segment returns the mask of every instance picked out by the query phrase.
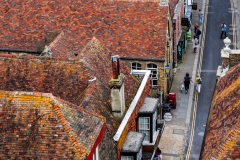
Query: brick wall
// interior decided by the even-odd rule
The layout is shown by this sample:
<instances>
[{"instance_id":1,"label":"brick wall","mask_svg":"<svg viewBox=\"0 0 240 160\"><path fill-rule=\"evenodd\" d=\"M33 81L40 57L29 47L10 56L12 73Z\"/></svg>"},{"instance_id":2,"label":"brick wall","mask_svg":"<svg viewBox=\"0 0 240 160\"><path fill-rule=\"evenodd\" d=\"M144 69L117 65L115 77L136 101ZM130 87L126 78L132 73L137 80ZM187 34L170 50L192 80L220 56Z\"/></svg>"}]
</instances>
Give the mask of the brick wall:
<instances>
[{"instance_id":1,"label":"brick wall","mask_svg":"<svg viewBox=\"0 0 240 160\"><path fill-rule=\"evenodd\" d=\"M151 84L147 83L141 96L138 101L137 105L136 105L134 110L131 115L128 121L126 127L125 125L124 131L123 131L121 136L118 142L118 159L122 159L120 157L120 149L121 149L123 144L125 140L129 130L136 131L137 128L136 123L136 117L138 116L138 112L143 103L145 99L145 98L150 96L150 85ZM150 80L149 78L148 80Z\"/></svg>"},{"instance_id":2,"label":"brick wall","mask_svg":"<svg viewBox=\"0 0 240 160\"><path fill-rule=\"evenodd\" d=\"M238 64L240 64L240 54L229 54L229 68L230 68Z\"/></svg>"}]
</instances>

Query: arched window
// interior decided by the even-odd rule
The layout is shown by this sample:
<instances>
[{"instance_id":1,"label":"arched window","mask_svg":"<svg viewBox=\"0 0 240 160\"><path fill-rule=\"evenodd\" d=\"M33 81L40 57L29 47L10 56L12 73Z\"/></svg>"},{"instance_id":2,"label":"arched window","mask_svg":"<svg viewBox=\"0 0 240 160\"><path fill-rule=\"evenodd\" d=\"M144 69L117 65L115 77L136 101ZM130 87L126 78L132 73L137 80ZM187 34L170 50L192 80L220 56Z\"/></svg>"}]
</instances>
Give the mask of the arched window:
<instances>
[{"instance_id":1,"label":"arched window","mask_svg":"<svg viewBox=\"0 0 240 160\"><path fill-rule=\"evenodd\" d=\"M139 63L134 63L136 62L132 63L131 69L134 70L141 70L142 68L141 64Z\"/></svg>"},{"instance_id":2,"label":"arched window","mask_svg":"<svg viewBox=\"0 0 240 160\"><path fill-rule=\"evenodd\" d=\"M152 87L157 86L158 86L158 69L156 64L150 63L151 64L147 64L147 70L151 70L150 81L151 79L151 85Z\"/></svg>"}]
</instances>

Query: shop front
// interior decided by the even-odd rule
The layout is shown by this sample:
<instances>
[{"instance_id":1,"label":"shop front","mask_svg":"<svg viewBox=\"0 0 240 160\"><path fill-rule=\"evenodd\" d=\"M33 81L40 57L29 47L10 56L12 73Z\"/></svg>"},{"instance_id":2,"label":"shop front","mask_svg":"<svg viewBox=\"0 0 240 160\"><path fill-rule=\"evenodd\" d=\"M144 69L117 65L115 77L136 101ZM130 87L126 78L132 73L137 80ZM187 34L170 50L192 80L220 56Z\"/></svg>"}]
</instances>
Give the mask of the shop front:
<instances>
[{"instance_id":1,"label":"shop front","mask_svg":"<svg viewBox=\"0 0 240 160\"><path fill-rule=\"evenodd\" d=\"M181 62L182 62L185 51L185 49L187 45L187 36L186 31L183 30L181 34L181 36L178 43L177 48L177 53L178 61Z\"/></svg>"}]
</instances>

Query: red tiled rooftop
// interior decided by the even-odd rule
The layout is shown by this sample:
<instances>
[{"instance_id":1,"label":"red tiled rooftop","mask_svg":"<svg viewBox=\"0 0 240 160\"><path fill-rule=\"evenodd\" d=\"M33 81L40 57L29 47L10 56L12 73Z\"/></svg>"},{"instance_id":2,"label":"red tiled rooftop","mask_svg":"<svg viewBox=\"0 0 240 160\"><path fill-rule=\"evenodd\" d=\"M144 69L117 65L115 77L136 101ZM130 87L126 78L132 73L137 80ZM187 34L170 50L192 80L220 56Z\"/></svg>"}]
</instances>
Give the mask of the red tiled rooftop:
<instances>
[{"instance_id":1,"label":"red tiled rooftop","mask_svg":"<svg viewBox=\"0 0 240 160\"><path fill-rule=\"evenodd\" d=\"M65 1L52 1L48 0L40 1L35 1L25 0L23 1L6 1L2 2L0 12L0 48L31 50L37 50L42 51L45 44L50 44L61 32L65 32L60 44L63 49L60 56L65 56L66 51L73 53L80 52L91 38L94 36L112 53L122 56L148 58L150 57L164 59L165 57L166 36L168 17L168 6L161 6L156 2L135 2L103 0L73 1L75 0Z\"/></svg>"},{"instance_id":2,"label":"red tiled rooftop","mask_svg":"<svg viewBox=\"0 0 240 160\"><path fill-rule=\"evenodd\" d=\"M240 120L240 98L239 100L240 94L240 64L230 69L225 76L219 79L215 95L209 122L207 123L209 124L207 128L206 138L204 144L204 150L202 154L203 155L202 160L208 160L213 158L218 159L236 159L240 157Z\"/></svg>"},{"instance_id":3,"label":"red tiled rooftop","mask_svg":"<svg viewBox=\"0 0 240 160\"><path fill-rule=\"evenodd\" d=\"M84 159L85 156L89 155L98 135L102 129L105 119L67 102L59 99L49 94L31 92L11 92L0 92L0 104L1 108L0 113L0 131L2 140L0 142L0 155L1 159L55 159L53 158L62 159Z\"/></svg>"},{"instance_id":4,"label":"red tiled rooftop","mask_svg":"<svg viewBox=\"0 0 240 160\"><path fill-rule=\"evenodd\" d=\"M53 95L89 110L105 117L108 119L107 124L111 131L114 131L119 123L112 115L111 110L111 102L109 82L112 76L112 70L111 55L101 44L96 38L92 38L92 40L85 46L83 51L73 60L63 60L47 57L42 57L26 56L18 59L17 56L12 54L0 54L0 65L2 66L0 69L0 90L11 91L26 91L45 92L52 93ZM126 66L123 62L120 62L120 70L125 76L124 86L126 87L125 94L126 106L130 105L131 101L135 95L140 82L136 82L130 73L130 68ZM90 83L89 80L93 79L95 76L97 81Z\"/></svg>"}]
</instances>

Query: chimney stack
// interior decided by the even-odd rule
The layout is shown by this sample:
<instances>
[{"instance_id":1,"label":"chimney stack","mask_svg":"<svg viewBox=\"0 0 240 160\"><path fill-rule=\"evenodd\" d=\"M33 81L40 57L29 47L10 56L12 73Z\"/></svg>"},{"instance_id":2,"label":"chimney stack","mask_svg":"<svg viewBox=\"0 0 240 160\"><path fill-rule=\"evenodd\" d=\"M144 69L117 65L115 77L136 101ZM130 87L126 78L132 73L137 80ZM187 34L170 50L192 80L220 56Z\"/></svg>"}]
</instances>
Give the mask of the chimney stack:
<instances>
[{"instance_id":1,"label":"chimney stack","mask_svg":"<svg viewBox=\"0 0 240 160\"><path fill-rule=\"evenodd\" d=\"M112 70L113 72L112 77L109 83L109 85L111 89L111 103L113 115L117 117L122 117L125 110L125 106L124 89L124 82L125 76L122 74L120 74L120 67L119 56L117 55L115 56L111 56L112 64Z\"/></svg>"}]
</instances>

